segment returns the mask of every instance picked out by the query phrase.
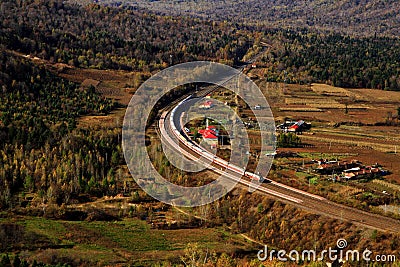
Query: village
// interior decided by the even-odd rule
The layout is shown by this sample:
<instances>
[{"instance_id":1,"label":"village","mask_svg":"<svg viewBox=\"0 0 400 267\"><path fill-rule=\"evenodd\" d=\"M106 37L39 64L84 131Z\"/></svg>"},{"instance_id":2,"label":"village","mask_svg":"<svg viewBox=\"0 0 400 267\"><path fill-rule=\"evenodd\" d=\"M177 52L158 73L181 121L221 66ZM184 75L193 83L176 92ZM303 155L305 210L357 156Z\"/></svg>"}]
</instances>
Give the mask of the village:
<instances>
[{"instance_id":1,"label":"village","mask_svg":"<svg viewBox=\"0 0 400 267\"><path fill-rule=\"evenodd\" d=\"M345 181L361 179L369 179L378 178L387 175L389 172L377 163L370 165L363 165L361 161L355 160L349 161L342 161L321 159L317 161L318 166L313 171L319 174L331 176L331 180L335 182L338 181Z\"/></svg>"},{"instance_id":2,"label":"village","mask_svg":"<svg viewBox=\"0 0 400 267\"><path fill-rule=\"evenodd\" d=\"M300 170L317 175L321 179L333 182L345 182L359 180L368 181L374 179L378 179L391 173L378 163L370 163L366 165L357 159L345 160L322 158L308 159L305 164L304 158ZM185 127L186 134L195 141L199 143L203 141L203 146L209 146L210 149L223 149L229 148L229 136L219 123L205 117L203 120L198 120ZM309 134L314 134L310 131L312 124L303 120L294 120L285 118L285 120L276 126L277 135L290 133L297 135L302 135L305 131ZM213 101L208 95L205 101L199 104L199 110L208 110L214 107ZM287 153L287 151L282 151L278 150L272 154L278 157L296 157L297 153ZM249 129L255 128L254 120L250 119L244 121L245 127ZM258 105L254 106L255 110L262 108Z\"/></svg>"}]
</instances>

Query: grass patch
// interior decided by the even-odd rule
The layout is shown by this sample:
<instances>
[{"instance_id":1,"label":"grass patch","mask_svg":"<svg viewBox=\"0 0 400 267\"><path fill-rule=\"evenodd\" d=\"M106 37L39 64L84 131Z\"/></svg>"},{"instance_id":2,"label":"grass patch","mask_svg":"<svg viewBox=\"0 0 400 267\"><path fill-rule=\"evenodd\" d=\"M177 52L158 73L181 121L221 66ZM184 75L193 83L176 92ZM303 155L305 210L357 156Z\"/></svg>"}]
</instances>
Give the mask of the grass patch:
<instances>
[{"instance_id":1,"label":"grass patch","mask_svg":"<svg viewBox=\"0 0 400 267\"><path fill-rule=\"evenodd\" d=\"M149 226L143 221L131 219L117 222L93 222L89 223L85 222L79 222L82 227L97 233L106 238L116 243L120 247L132 251L142 251L165 250L171 249L171 245L167 241L163 234L158 231L151 230Z\"/></svg>"},{"instance_id":2,"label":"grass patch","mask_svg":"<svg viewBox=\"0 0 400 267\"><path fill-rule=\"evenodd\" d=\"M210 249L217 249L218 246L220 246L222 238L224 235L218 232L217 229L192 229L189 231L185 229L180 229L176 230L159 230L165 237L174 247L174 249L181 249L185 248L188 243L198 243L200 247L206 247Z\"/></svg>"},{"instance_id":3,"label":"grass patch","mask_svg":"<svg viewBox=\"0 0 400 267\"><path fill-rule=\"evenodd\" d=\"M26 231L35 233L45 237L55 244L72 245L73 241L65 240L65 235L68 233L62 222L43 218L41 217L26 217L23 221L19 221L18 224L25 226Z\"/></svg>"},{"instance_id":4,"label":"grass patch","mask_svg":"<svg viewBox=\"0 0 400 267\"><path fill-rule=\"evenodd\" d=\"M357 154L343 153L328 153L310 152L299 152L298 155L303 158L312 159L323 159L336 160L340 160L347 157L352 155L356 155Z\"/></svg>"},{"instance_id":5,"label":"grass patch","mask_svg":"<svg viewBox=\"0 0 400 267\"><path fill-rule=\"evenodd\" d=\"M296 172L295 174L297 178L307 180L312 179L316 179L318 178L313 175L308 173L300 172Z\"/></svg>"},{"instance_id":6,"label":"grass patch","mask_svg":"<svg viewBox=\"0 0 400 267\"><path fill-rule=\"evenodd\" d=\"M41 237L40 246L41 250L25 248L25 255L31 259L58 258L67 259L71 262L81 262L86 263L90 266L101 265L116 265L129 263L149 266L160 260L177 260L188 243L196 243L203 249L220 253L232 253L238 249L248 249L249 245L242 237L231 233L222 227L168 230L161 230L153 229L144 221L132 218L114 222L108 222L98 221L94 222L80 221L60 221L36 217L3 218L0 221L24 226L27 234L20 243L27 243L32 242L30 233L35 234Z\"/></svg>"},{"instance_id":7,"label":"grass patch","mask_svg":"<svg viewBox=\"0 0 400 267\"><path fill-rule=\"evenodd\" d=\"M313 185L317 185L318 183L319 178L312 174L301 172L295 172L295 175L301 182Z\"/></svg>"},{"instance_id":8,"label":"grass patch","mask_svg":"<svg viewBox=\"0 0 400 267\"><path fill-rule=\"evenodd\" d=\"M314 178L309 178L309 183L313 185L317 185L318 183L318 178L316 177L312 177Z\"/></svg>"}]
</instances>

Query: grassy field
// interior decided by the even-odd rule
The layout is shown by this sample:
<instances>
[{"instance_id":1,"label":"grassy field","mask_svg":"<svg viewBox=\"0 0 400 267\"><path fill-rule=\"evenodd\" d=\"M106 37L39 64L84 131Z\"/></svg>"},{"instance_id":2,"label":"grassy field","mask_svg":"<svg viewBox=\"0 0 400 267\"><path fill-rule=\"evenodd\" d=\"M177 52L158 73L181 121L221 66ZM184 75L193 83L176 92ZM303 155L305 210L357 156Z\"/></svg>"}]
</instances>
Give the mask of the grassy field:
<instances>
[{"instance_id":1,"label":"grassy field","mask_svg":"<svg viewBox=\"0 0 400 267\"><path fill-rule=\"evenodd\" d=\"M152 228L144 221L137 219L125 219L120 221L108 222L66 221L61 221L35 217L20 217L11 219L5 218L0 219L0 226L13 224L22 226L22 238L9 245L20 248L18 243L25 243L30 236L34 236L46 241L41 247L24 248L20 254L21 258L31 261L36 260L48 263L52 263L60 261L66 261L74 264L99 265L132 264L138 266L148 265L165 260L181 263L179 259L188 243L196 243L202 248L219 253L233 253L238 250L249 250L252 246L242 236L232 234L226 231L222 227L199 229L157 230ZM9 252L14 250L10 248Z\"/></svg>"}]
</instances>

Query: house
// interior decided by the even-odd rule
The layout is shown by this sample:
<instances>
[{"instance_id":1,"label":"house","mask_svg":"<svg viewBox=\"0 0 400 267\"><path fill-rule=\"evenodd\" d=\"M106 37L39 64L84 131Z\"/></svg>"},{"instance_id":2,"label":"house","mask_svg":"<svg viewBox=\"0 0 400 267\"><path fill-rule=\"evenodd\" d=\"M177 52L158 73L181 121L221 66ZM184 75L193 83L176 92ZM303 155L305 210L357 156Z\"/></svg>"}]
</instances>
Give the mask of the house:
<instances>
[{"instance_id":1,"label":"house","mask_svg":"<svg viewBox=\"0 0 400 267\"><path fill-rule=\"evenodd\" d=\"M209 109L213 106L213 102L209 100L206 101L199 106L200 109Z\"/></svg>"},{"instance_id":2,"label":"house","mask_svg":"<svg viewBox=\"0 0 400 267\"><path fill-rule=\"evenodd\" d=\"M218 138L218 131L215 126L211 125L213 126L209 126L205 128L207 129L197 131L204 137L202 138L206 139L213 140Z\"/></svg>"},{"instance_id":3,"label":"house","mask_svg":"<svg viewBox=\"0 0 400 267\"><path fill-rule=\"evenodd\" d=\"M330 161L328 160L321 159L317 161L318 163L318 167L314 169L314 171L320 174L329 175L334 174L332 173L338 174L342 172L347 169L357 168L361 168L361 163L356 160L351 161L351 162L344 161L340 161L332 160Z\"/></svg>"},{"instance_id":4,"label":"house","mask_svg":"<svg viewBox=\"0 0 400 267\"><path fill-rule=\"evenodd\" d=\"M290 126L289 125L288 132L301 132L304 126L304 123L306 123L302 120L300 120L296 122Z\"/></svg>"},{"instance_id":5,"label":"house","mask_svg":"<svg viewBox=\"0 0 400 267\"><path fill-rule=\"evenodd\" d=\"M343 171L342 176L343 179L347 180L358 179L369 178L373 178L374 176L378 176L382 175L382 173L380 169L375 167L369 166L367 166L362 168L358 167L349 169Z\"/></svg>"},{"instance_id":6,"label":"house","mask_svg":"<svg viewBox=\"0 0 400 267\"><path fill-rule=\"evenodd\" d=\"M202 135L204 141L208 143L212 146L215 147L218 143L218 137L219 133L215 126L211 125L212 126L207 126L206 129L201 130L197 131Z\"/></svg>"},{"instance_id":7,"label":"house","mask_svg":"<svg viewBox=\"0 0 400 267\"><path fill-rule=\"evenodd\" d=\"M285 121L285 122L277 126L277 129L284 132L291 132L295 133L302 132L311 128L311 123L306 123L306 122L302 120L294 121L288 120L290 121Z\"/></svg>"}]
</instances>

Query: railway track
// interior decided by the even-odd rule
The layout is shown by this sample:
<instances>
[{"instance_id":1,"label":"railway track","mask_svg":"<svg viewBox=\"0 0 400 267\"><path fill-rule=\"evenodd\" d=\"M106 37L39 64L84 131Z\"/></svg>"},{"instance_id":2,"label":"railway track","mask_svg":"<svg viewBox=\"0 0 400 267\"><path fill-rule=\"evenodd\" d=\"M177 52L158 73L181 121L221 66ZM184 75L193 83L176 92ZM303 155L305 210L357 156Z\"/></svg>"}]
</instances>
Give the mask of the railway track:
<instances>
[{"instance_id":1,"label":"railway track","mask_svg":"<svg viewBox=\"0 0 400 267\"><path fill-rule=\"evenodd\" d=\"M227 177L233 180L238 182L243 185L248 187L251 186L251 181L246 180L242 179L236 175L226 172L226 168L223 168L215 162L208 161L202 157L197 153L186 146L181 142L175 146L176 152L182 154L189 159L194 160L200 160L204 165L209 166L211 170L219 174L223 174ZM279 192L276 192L270 189L266 188L262 188L261 191L268 194L275 196L290 202L299 203L302 201L292 196L286 196ZM164 120L160 120L159 125L161 134L166 135L166 141L170 143L175 141L168 135L172 132L172 130L169 123L165 123L168 119ZM178 145L181 149L177 148ZM168 118L170 117L165 117Z\"/></svg>"},{"instance_id":2,"label":"railway track","mask_svg":"<svg viewBox=\"0 0 400 267\"><path fill-rule=\"evenodd\" d=\"M400 233L400 221L390 218L370 213L346 206L329 201L322 197L273 181L263 184L256 190L281 201L294 205L306 211L349 222L365 227L395 233ZM170 136L174 134L170 124L169 115L165 115L172 109L173 104L169 104L167 108L163 110L164 114L159 121L158 126L159 134L163 135L170 144L174 144L177 152L182 154L186 157L193 160L197 160L202 157L198 152L191 149L180 140L176 143ZM214 162L202 162L206 165L209 165L209 169L219 174L224 173L225 169ZM247 187L251 186L251 182L243 178L238 181L236 176L227 176L234 179L242 185ZM209 93L210 87L202 93ZM186 96L180 98L181 102Z\"/></svg>"},{"instance_id":3,"label":"railway track","mask_svg":"<svg viewBox=\"0 0 400 267\"><path fill-rule=\"evenodd\" d=\"M379 215L370 213L343 205L335 203L324 198L274 181L262 184L257 191L281 201L293 205L309 212L322 215L356 224L362 227L370 228L400 234L400 221ZM176 142L169 136L173 136L173 130L168 123L164 123L170 121L167 115L175 106L186 98L190 94L185 94L170 103L160 111L158 118L159 120L156 126L160 138L163 136L176 150L176 152L181 153L186 157L193 160L197 160L202 157L197 152L192 150L181 141ZM232 76L220 85L216 85L208 86L202 90L197 92L193 97L204 97L220 87L225 83L236 77ZM210 170L220 174L227 170L215 163L203 162L204 164L208 165ZM240 178L239 183L247 187L250 187L250 181ZM239 68L240 72L244 70L245 66ZM232 176L232 179L237 179L237 176ZM255 61L252 59L248 65Z\"/></svg>"}]
</instances>

